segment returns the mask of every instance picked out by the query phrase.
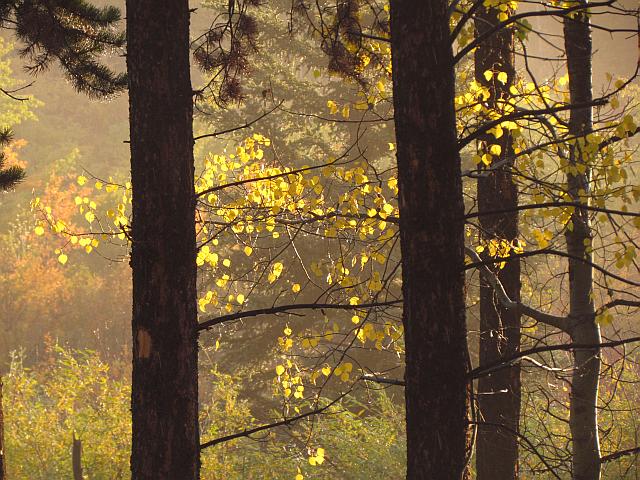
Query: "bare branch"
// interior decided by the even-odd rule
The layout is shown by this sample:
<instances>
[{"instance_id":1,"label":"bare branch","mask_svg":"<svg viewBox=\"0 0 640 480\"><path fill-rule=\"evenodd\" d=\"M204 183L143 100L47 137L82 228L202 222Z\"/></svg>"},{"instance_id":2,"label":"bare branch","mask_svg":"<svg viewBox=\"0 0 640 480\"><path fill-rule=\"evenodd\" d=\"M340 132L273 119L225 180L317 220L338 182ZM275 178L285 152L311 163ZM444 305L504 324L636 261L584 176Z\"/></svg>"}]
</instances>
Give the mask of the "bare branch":
<instances>
[{"instance_id":1,"label":"bare branch","mask_svg":"<svg viewBox=\"0 0 640 480\"><path fill-rule=\"evenodd\" d=\"M248 437L254 434L277 427L286 426L308 417L315 415L321 414L337 403L350 392L347 392L340 395L325 406L304 413L293 417L283 419L283 420L263 425L225 436L208 441L200 445L200 450L239 438Z\"/></svg>"},{"instance_id":2,"label":"bare branch","mask_svg":"<svg viewBox=\"0 0 640 480\"><path fill-rule=\"evenodd\" d=\"M465 247L466 254L473 259L484 279L489 282L503 307L509 310L515 309L521 313L537 321L554 327L566 332L569 326L567 317L554 316L540 311L523 304L520 302L516 302L510 299L499 279L493 273L474 250L468 247Z\"/></svg>"},{"instance_id":3,"label":"bare branch","mask_svg":"<svg viewBox=\"0 0 640 480\"><path fill-rule=\"evenodd\" d=\"M402 300L394 300L390 301L355 305L323 303L294 304L277 306L266 308L239 312L212 318L198 324L198 330L200 331L208 329L216 325L235 320L263 315L271 315L281 313L285 313L300 310L320 310L324 309L331 310L359 310L371 308L388 307L397 306L402 304Z\"/></svg>"}]
</instances>

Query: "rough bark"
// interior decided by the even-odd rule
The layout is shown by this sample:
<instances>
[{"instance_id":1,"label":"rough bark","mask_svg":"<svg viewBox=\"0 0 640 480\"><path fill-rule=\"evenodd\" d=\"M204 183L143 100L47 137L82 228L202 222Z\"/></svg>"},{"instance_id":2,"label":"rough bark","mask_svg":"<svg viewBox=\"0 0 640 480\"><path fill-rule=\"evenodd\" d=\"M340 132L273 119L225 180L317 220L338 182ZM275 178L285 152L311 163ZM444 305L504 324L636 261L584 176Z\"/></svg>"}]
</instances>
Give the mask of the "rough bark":
<instances>
[{"instance_id":1,"label":"rough bark","mask_svg":"<svg viewBox=\"0 0 640 480\"><path fill-rule=\"evenodd\" d=\"M192 111L192 94L189 65L189 8L187 0L173 0L160 3L150 0L127 0L127 63L129 80L131 167L133 190L132 256L133 284L133 356L132 401L133 439L131 462L133 480L186 480L198 478L199 456L197 358L196 257Z\"/></svg>"},{"instance_id":2,"label":"rough bark","mask_svg":"<svg viewBox=\"0 0 640 480\"><path fill-rule=\"evenodd\" d=\"M407 433L407 479L464 479L469 453L468 419L469 395L464 295L464 276L463 209L459 155L457 147L454 107L454 72L446 0L415 2L407 0L391 1L391 13L394 101L397 151L404 310L403 314L406 354L405 389Z\"/></svg>"},{"instance_id":3,"label":"rough bark","mask_svg":"<svg viewBox=\"0 0 640 480\"><path fill-rule=\"evenodd\" d=\"M518 439L520 408L520 365L516 364L478 379L478 397L479 422L476 443L476 471L478 480L512 480L518 478ZM514 155L512 137L506 132L498 139L490 134L483 137L479 144L480 155L488 152L489 144L501 145L501 155L494 158L494 168L477 180L478 212L509 210L513 212L497 215L479 215L482 240L502 239L512 242L518 237L518 190L510 172L512 164L503 162ZM497 297L492 286L486 281L482 281L480 288L480 320L479 365L491 364L500 358L516 354L520 347L520 317L518 309L506 309ZM515 75L513 30L503 29L478 46L475 52L475 80L489 89L491 96L487 102L488 107L499 112L510 95L509 88L513 83ZM520 302L520 261L507 262L503 269L495 272L509 298L516 302ZM498 9L481 7L476 15L475 25L477 35L481 35L498 24ZM508 76L506 84L496 80L497 72L506 72ZM489 81L484 74L487 70L495 73ZM495 169L495 164L504 166Z\"/></svg>"},{"instance_id":4,"label":"rough bark","mask_svg":"<svg viewBox=\"0 0 640 480\"><path fill-rule=\"evenodd\" d=\"M570 417L570 427L572 439L572 475L574 480L595 480L600 478L600 450L598 434L597 403L600 363L600 352L598 348L588 349L578 349L574 351L574 372L572 378ZM570 334L573 342L584 344L598 344L601 340L599 327L595 320L595 310L592 296L593 282L593 268L579 259L593 260L587 245L591 238L591 229L588 209L576 208L565 234L568 253L576 259L569 259L570 316L571 320ZM587 104L592 101L592 51L591 30L588 17L581 13L574 18L564 18L564 33L571 103L578 104ZM567 175L567 188L572 201L588 205L588 196L590 188L590 171L585 153L581 150L579 142L569 148L569 171ZM569 125L569 136L584 136L592 131L592 108L571 109ZM583 173L573 167L580 164L585 165ZM581 4L588 5L584 0L580 0Z\"/></svg>"}]
</instances>

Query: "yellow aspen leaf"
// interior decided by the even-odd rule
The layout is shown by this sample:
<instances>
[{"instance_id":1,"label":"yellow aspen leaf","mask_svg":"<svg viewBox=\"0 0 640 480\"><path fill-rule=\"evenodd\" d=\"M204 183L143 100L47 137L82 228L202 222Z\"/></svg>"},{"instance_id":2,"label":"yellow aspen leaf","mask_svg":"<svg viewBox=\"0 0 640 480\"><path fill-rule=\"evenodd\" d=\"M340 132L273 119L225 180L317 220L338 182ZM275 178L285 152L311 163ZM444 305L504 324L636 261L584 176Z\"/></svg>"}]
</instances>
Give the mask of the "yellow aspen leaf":
<instances>
[{"instance_id":1,"label":"yellow aspen leaf","mask_svg":"<svg viewBox=\"0 0 640 480\"><path fill-rule=\"evenodd\" d=\"M596 321L599 325L604 326L610 325L613 321L613 315L607 310L603 311L603 312L596 316Z\"/></svg>"},{"instance_id":2,"label":"yellow aspen leaf","mask_svg":"<svg viewBox=\"0 0 640 480\"><path fill-rule=\"evenodd\" d=\"M283 331L286 336L290 336L292 333L292 331L290 327L288 326L287 325Z\"/></svg>"},{"instance_id":3,"label":"yellow aspen leaf","mask_svg":"<svg viewBox=\"0 0 640 480\"><path fill-rule=\"evenodd\" d=\"M301 289L301 288L300 284L296 283L295 282L292 286L292 290L294 293L298 293Z\"/></svg>"},{"instance_id":4,"label":"yellow aspen leaf","mask_svg":"<svg viewBox=\"0 0 640 480\"><path fill-rule=\"evenodd\" d=\"M281 262L277 262L273 265L272 270L272 271L268 276L268 280L270 283L274 283L279 277L281 274L283 270L283 265Z\"/></svg>"},{"instance_id":5,"label":"yellow aspen leaf","mask_svg":"<svg viewBox=\"0 0 640 480\"><path fill-rule=\"evenodd\" d=\"M62 253L58 256L58 261L63 265L65 265L67 262L68 258L66 254Z\"/></svg>"},{"instance_id":6,"label":"yellow aspen leaf","mask_svg":"<svg viewBox=\"0 0 640 480\"><path fill-rule=\"evenodd\" d=\"M77 177L77 183L82 186L83 185L86 183L87 179L85 176L81 175Z\"/></svg>"},{"instance_id":7,"label":"yellow aspen leaf","mask_svg":"<svg viewBox=\"0 0 640 480\"><path fill-rule=\"evenodd\" d=\"M238 294L236 297L236 299L237 303L241 305L243 304L245 300L245 296L242 294Z\"/></svg>"},{"instance_id":8,"label":"yellow aspen leaf","mask_svg":"<svg viewBox=\"0 0 640 480\"><path fill-rule=\"evenodd\" d=\"M230 268L231 263L230 259L224 259L222 263L223 263L224 266L228 268L229 266Z\"/></svg>"},{"instance_id":9,"label":"yellow aspen leaf","mask_svg":"<svg viewBox=\"0 0 640 480\"><path fill-rule=\"evenodd\" d=\"M508 76L506 72L499 72L497 76L498 81L504 84L506 84L507 80L508 80Z\"/></svg>"},{"instance_id":10,"label":"yellow aspen leaf","mask_svg":"<svg viewBox=\"0 0 640 480\"><path fill-rule=\"evenodd\" d=\"M345 105L342 110L342 114L343 118L348 119L350 114L350 109L348 105Z\"/></svg>"},{"instance_id":11,"label":"yellow aspen leaf","mask_svg":"<svg viewBox=\"0 0 640 480\"><path fill-rule=\"evenodd\" d=\"M35 227L34 231L36 235L41 236L44 234L44 228L41 226L39 225Z\"/></svg>"},{"instance_id":12,"label":"yellow aspen leaf","mask_svg":"<svg viewBox=\"0 0 640 480\"><path fill-rule=\"evenodd\" d=\"M253 250L254 249L250 246L245 246L244 248L244 252L246 256L250 256L252 254Z\"/></svg>"},{"instance_id":13,"label":"yellow aspen leaf","mask_svg":"<svg viewBox=\"0 0 640 480\"><path fill-rule=\"evenodd\" d=\"M327 107L328 107L331 114L335 114L338 110L337 104L333 101L332 100L328 100L327 103Z\"/></svg>"},{"instance_id":14,"label":"yellow aspen leaf","mask_svg":"<svg viewBox=\"0 0 640 480\"><path fill-rule=\"evenodd\" d=\"M328 377L329 377L331 373L331 369L330 366L326 365L328 366L323 367L321 371L322 371L322 374Z\"/></svg>"},{"instance_id":15,"label":"yellow aspen leaf","mask_svg":"<svg viewBox=\"0 0 640 480\"><path fill-rule=\"evenodd\" d=\"M276 368L276 373L279 377L280 376L285 372L285 367L282 365L277 365Z\"/></svg>"},{"instance_id":16,"label":"yellow aspen leaf","mask_svg":"<svg viewBox=\"0 0 640 480\"><path fill-rule=\"evenodd\" d=\"M493 71L489 70L486 70L483 74L484 78L488 81L490 81L493 77Z\"/></svg>"},{"instance_id":17,"label":"yellow aspen leaf","mask_svg":"<svg viewBox=\"0 0 640 480\"><path fill-rule=\"evenodd\" d=\"M618 98L614 96L611 100L610 103L612 108L617 109L619 108L620 104L619 100Z\"/></svg>"}]
</instances>

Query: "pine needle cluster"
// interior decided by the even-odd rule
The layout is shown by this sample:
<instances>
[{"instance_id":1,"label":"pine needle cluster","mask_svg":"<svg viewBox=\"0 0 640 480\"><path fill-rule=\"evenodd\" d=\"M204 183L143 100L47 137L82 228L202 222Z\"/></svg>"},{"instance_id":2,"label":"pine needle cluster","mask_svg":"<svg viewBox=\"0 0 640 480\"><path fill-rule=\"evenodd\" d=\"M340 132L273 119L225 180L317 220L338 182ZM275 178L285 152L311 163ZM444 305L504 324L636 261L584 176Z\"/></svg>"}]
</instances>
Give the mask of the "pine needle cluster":
<instances>
[{"instance_id":1,"label":"pine needle cluster","mask_svg":"<svg viewBox=\"0 0 640 480\"><path fill-rule=\"evenodd\" d=\"M98 60L102 55L111 51L123 49L125 42L125 35L117 27L121 17L118 9L114 7L97 8L83 0L0 0L1 27L13 29L18 39L23 45L19 52L30 63L26 68L29 73L35 75L47 69L57 61L71 82L77 90L93 97L103 98L112 96L126 88L126 75L115 73Z\"/></svg>"},{"instance_id":2,"label":"pine needle cluster","mask_svg":"<svg viewBox=\"0 0 640 480\"><path fill-rule=\"evenodd\" d=\"M5 168L6 157L3 151L1 149L0 152L0 191L6 191L11 189L24 179L25 175L24 169L18 166L12 166ZM8 128L4 128L0 130L0 148L2 149L10 144L13 139L13 132Z\"/></svg>"}]
</instances>

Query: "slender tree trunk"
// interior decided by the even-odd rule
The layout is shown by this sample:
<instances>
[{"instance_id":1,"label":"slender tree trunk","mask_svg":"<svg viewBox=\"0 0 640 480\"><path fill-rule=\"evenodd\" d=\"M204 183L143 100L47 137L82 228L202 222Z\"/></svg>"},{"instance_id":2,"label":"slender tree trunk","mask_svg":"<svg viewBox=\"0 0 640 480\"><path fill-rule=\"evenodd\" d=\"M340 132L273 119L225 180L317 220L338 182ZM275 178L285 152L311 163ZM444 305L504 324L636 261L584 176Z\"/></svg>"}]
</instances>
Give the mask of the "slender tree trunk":
<instances>
[{"instance_id":1,"label":"slender tree trunk","mask_svg":"<svg viewBox=\"0 0 640 480\"><path fill-rule=\"evenodd\" d=\"M1 376L0 379L0 480L6 480L7 477L6 472L5 442L4 437L4 419L3 396L3 384Z\"/></svg>"},{"instance_id":2,"label":"slender tree trunk","mask_svg":"<svg viewBox=\"0 0 640 480\"><path fill-rule=\"evenodd\" d=\"M72 466L73 476L74 480L83 480L82 455L82 441L76 437L75 431L72 437Z\"/></svg>"},{"instance_id":3,"label":"slender tree trunk","mask_svg":"<svg viewBox=\"0 0 640 480\"><path fill-rule=\"evenodd\" d=\"M520 412L520 368L517 364L480 378L478 384L479 424L476 443L476 468L478 480L512 480L518 478L518 440L517 435ZM480 213L491 211L513 209L512 213L479 217L482 237L487 242L494 239L512 242L518 237L518 190L510 172L513 163L509 162L497 168L505 159L513 156L513 141L507 130L499 139L492 134L486 135L480 142L480 155L489 153L489 146L496 144L501 147L501 154L493 157L493 170L477 180L478 209ZM520 316L516 309L506 310L498 300L491 285L482 281L480 289L480 326L479 365L490 364L502 357L516 354L520 348ZM499 113L510 95L509 89L515 78L513 30L504 29L490 37L477 48L475 54L475 80L488 88L491 93L487 107ZM512 301L520 302L520 263L514 260L495 272ZM480 7L475 23L477 35L482 34L498 24L498 9ZM507 81L503 84L497 77L498 71L507 73ZM494 75L487 81L485 71L491 71Z\"/></svg>"},{"instance_id":4,"label":"slender tree trunk","mask_svg":"<svg viewBox=\"0 0 640 480\"><path fill-rule=\"evenodd\" d=\"M152 0L127 0L127 23L132 185L133 191L132 258L133 282L133 357L132 402L133 437L131 464L133 480L197 480L199 469L198 396L197 367L196 257L192 109L192 94L189 65L189 6L187 0L172 0L159 3Z\"/></svg>"},{"instance_id":5,"label":"slender tree trunk","mask_svg":"<svg viewBox=\"0 0 640 480\"><path fill-rule=\"evenodd\" d=\"M600 450L598 434L597 403L600 368L600 352L598 348L574 350L574 372L572 378L570 421L572 440L572 474L574 480L595 480L600 478ZM570 316L572 323L570 333L574 342L584 344L600 344L600 330L595 320L593 296L593 268L580 259L593 260L590 251L591 229L588 210L576 207L566 231L567 252L576 259L569 259ZM570 101L574 104L584 104L592 101L592 53L591 30L587 15L581 13L574 19L564 18L564 32L570 90ZM590 171L587 154L580 146L581 141L569 147L568 192L573 202L589 203ZM569 136L584 136L592 131L592 107L570 110ZM584 0L579 0L581 4L588 5Z\"/></svg>"},{"instance_id":6,"label":"slender tree trunk","mask_svg":"<svg viewBox=\"0 0 640 480\"><path fill-rule=\"evenodd\" d=\"M396 0L391 2L394 101L397 148L404 310L403 316L406 352L406 369L407 479L456 480L465 476L469 452L468 420L469 394L464 294L463 204L454 108L454 72L446 0L419 1Z\"/></svg>"}]
</instances>

